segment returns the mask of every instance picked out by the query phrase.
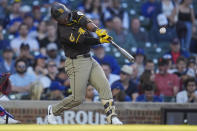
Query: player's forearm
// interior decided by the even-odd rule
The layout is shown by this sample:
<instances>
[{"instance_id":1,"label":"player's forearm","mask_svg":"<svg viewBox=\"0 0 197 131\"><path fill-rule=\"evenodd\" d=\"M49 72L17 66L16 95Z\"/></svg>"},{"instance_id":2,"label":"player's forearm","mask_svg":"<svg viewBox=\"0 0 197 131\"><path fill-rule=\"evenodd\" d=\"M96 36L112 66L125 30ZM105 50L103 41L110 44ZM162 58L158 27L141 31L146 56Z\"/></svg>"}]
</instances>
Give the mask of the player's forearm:
<instances>
[{"instance_id":1,"label":"player's forearm","mask_svg":"<svg viewBox=\"0 0 197 131\"><path fill-rule=\"evenodd\" d=\"M92 32L95 32L98 28L93 22L89 22L87 25L87 29Z\"/></svg>"}]
</instances>

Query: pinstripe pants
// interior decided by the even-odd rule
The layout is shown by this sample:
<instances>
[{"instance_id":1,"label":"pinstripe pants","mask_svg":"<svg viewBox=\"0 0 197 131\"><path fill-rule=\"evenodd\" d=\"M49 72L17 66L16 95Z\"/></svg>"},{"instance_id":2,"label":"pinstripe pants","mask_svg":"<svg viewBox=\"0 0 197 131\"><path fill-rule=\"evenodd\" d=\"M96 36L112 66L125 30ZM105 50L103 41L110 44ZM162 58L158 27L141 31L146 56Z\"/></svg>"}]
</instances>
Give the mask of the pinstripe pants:
<instances>
[{"instance_id":1,"label":"pinstripe pants","mask_svg":"<svg viewBox=\"0 0 197 131\"><path fill-rule=\"evenodd\" d=\"M70 80L70 84L72 92L72 95L69 96L65 98L59 103L55 105L52 106L54 115L59 115L65 110L67 110L76 106L80 105L83 101L85 99L86 91L87 84L90 83L99 93L100 99L105 100L107 100L112 99L112 95L110 86L104 72L99 64L91 57L85 58L81 56L78 56L77 59L73 59L67 58L65 64L65 69L68 75Z\"/></svg>"}]
</instances>

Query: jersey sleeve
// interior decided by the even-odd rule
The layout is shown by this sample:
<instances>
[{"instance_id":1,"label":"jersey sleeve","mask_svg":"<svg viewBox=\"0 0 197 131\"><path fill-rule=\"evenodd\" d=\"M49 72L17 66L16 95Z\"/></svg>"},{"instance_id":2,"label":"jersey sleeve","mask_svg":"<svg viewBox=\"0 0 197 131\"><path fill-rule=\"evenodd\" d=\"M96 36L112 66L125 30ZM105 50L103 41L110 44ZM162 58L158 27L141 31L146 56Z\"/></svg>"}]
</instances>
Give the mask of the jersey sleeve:
<instances>
[{"instance_id":1,"label":"jersey sleeve","mask_svg":"<svg viewBox=\"0 0 197 131\"><path fill-rule=\"evenodd\" d=\"M91 37L86 37L84 41L86 42L84 43L87 43L89 45L96 45L101 44L99 40L99 39Z\"/></svg>"},{"instance_id":2,"label":"jersey sleeve","mask_svg":"<svg viewBox=\"0 0 197 131\"><path fill-rule=\"evenodd\" d=\"M73 21L79 25L80 27L87 28L87 24L90 22L92 22L92 20L86 17L82 12L78 11L73 11L72 13L73 17L72 15L72 21Z\"/></svg>"}]
</instances>

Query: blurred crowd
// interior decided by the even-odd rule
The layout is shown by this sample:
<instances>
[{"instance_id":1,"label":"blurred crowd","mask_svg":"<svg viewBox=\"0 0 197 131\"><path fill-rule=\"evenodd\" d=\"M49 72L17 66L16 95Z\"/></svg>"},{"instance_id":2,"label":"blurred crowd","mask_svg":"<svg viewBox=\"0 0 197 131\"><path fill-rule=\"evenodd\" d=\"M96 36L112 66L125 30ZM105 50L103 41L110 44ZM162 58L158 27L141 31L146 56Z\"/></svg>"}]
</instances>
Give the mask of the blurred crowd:
<instances>
[{"instance_id":1,"label":"blurred crowd","mask_svg":"<svg viewBox=\"0 0 197 131\"><path fill-rule=\"evenodd\" d=\"M0 70L0 74L7 73L11 73L10 80L11 92L7 95L0 94L0 100L60 100L72 93L69 80L65 70L64 65L66 58L62 47L58 44L56 22L50 16L50 7L53 2L57 1L64 4L73 10L77 9L82 12L101 28L105 28L117 44L124 48L135 56L135 62L131 63L122 56L114 47L109 44L103 44L92 47L91 54L101 66L110 84L113 96L115 101L146 102L169 102L186 103L197 102L197 26L194 0L133 0L135 1L125 0L70 0L27 0L0 0ZM91 101L95 102L100 100L98 93L91 84L87 86L85 101ZM96 34L92 33L95 38Z\"/></svg>"}]
</instances>

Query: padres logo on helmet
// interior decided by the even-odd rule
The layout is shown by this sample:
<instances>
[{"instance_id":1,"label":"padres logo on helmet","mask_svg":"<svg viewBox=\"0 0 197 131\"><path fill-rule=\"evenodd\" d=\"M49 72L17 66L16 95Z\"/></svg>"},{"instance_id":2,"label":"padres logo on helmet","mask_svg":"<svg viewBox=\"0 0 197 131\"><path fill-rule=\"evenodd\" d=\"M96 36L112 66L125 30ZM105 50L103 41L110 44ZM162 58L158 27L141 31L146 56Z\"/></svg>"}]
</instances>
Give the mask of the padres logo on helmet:
<instances>
[{"instance_id":1,"label":"padres logo on helmet","mask_svg":"<svg viewBox=\"0 0 197 131\"><path fill-rule=\"evenodd\" d=\"M66 18L70 15L71 11L64 5L60 3L56 2L53 4L52 3L51 11L51 15L55 20L59 21L61 18L65 18L66 16ZM65 17L62 17L63 16Z\"/></svg>"}]
</instances>

